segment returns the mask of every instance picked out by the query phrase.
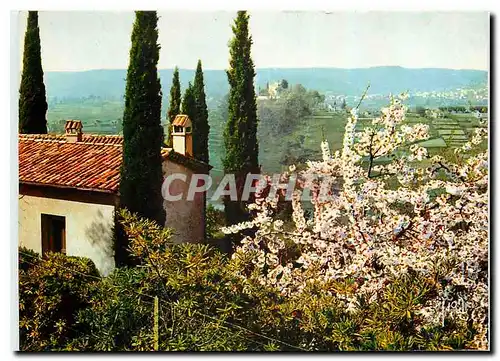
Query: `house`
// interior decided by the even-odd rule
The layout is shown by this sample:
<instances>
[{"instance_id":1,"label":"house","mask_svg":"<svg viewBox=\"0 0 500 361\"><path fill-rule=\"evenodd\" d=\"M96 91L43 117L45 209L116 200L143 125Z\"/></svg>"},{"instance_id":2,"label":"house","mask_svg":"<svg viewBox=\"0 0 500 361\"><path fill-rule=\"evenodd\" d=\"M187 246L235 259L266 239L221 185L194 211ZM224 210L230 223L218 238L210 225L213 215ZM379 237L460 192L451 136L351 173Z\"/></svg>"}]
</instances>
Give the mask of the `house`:
<instances>
[{"instance_id":1,"label":"house","mask_svg":"<svg viewBox=\"0 0 500 361\"><path fill-rule=\"evenodd\" d=\"M118 135L98 135L84 134L80 121L70 120L66 122L64 135L41 134L19 134L19 244L42 254L48 251L62 252L68 255L87 257L93 260L101 274L107 275L115 266L113 238L114 212L119 203L119 190L123 137ZM208 174L211 166L193 158L191 127L191 122L187 116L179 115L174 121L173 148L162 148L162 166L165 177L173 173L182 173L186 175L187 182L174 181L171 185L177 191L183 191L188 188L192 174ZM167 216L165 226L174 229L173 242L196 242L204 239L205 225L205 193L198 193L193 200L163 201Z\"/></svg>"}]
</instances>

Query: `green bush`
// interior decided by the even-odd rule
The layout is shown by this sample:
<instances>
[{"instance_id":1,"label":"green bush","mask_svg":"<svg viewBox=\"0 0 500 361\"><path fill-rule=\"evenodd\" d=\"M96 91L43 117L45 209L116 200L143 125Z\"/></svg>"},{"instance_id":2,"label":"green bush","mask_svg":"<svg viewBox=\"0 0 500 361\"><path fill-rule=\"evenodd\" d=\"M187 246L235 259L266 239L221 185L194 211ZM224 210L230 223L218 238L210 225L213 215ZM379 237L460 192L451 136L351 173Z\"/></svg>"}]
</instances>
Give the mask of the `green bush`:
<instances>
[{"instance_id":1,"label":"green bush","mask_svg":"<svg viewBox=\"0 0 500 361\"><path fill-rule=\"evenodd\" d=\"M41 351L62 349L67 342L80 333L74 321L78 311L87 307L91 296L91 285L99 282L99 274L94 264L88 259L77 257L70 257L56 253L49 253L41 258L35 253L25 248L19 248L19 316L20 350L25 351Z\"/></svg>"},{"instance_id":2,"label":"green bush","mask_svg":"<svg viewBox=\"0 0 500 361\"><path fill-rule=\"evenodd\" d=\"M154 296L158 297L159 309L159 350L196 350L200 351L221 350L246 350L253 341L239 329L231 326L232 322L255 324L256 302L253 295L244 293L242 280L234 275L227 266L228 259L213 247L201 244L169 244L170 231L162 229L152 222L140 219L125 213L123 220L124 228L129 236L131 253L138 259L139 266L135 268L119 268L95 286L90 307L80 311L77 322L85 332L69 344L68 349L101 351L108 350L151 351L154 346L153 332L154 320L153 308Z\"/></svg>"}]
</instances>

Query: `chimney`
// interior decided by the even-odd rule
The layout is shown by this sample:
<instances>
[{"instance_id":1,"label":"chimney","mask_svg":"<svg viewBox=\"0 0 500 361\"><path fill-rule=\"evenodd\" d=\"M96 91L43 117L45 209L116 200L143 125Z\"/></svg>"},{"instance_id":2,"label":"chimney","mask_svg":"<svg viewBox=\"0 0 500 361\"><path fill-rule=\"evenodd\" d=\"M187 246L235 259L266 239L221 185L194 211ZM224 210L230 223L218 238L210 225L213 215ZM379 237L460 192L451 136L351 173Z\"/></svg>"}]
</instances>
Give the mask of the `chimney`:
<instances>
[{"instance_id":1,"label":"chimney","mask_svg":"<svg viewBox=\"0 0 500 361\"><path fill-rule=\"evenodd\" d=\"M69 143L73 143L82 141L82 128L83 128L82 124L80 120L67 120L65 124L65 129L66 141Z\"/></svg>"},{"instance_id":2,"label":"chimney","mask_svg":"<svg viewBox=\"0 0 500 361\"><path fill-rule=\"evenodd\" d=\"M193 157L192 136L192 125L191 121L187 115L179 114L175 118L172 124L172 147L175 152L186 156Z\"/></svg>"}]
</instances>

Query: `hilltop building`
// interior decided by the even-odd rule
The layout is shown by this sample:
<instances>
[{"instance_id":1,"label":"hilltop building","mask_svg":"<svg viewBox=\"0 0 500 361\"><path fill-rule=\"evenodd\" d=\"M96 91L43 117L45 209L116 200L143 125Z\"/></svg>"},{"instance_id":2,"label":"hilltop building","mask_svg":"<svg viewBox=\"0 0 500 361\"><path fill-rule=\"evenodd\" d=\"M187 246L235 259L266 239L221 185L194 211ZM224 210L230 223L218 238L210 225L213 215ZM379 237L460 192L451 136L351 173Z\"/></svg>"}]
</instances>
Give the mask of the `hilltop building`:
<instances>
[{"instance_id":1,"label":"hilltop building","mask_svg":"<svg viewBox=\"0 0 500 361\"><path fill-rule=\"evenodd\" d=\"M115 267L113 237L114 213L119 203L119 190L123 137L118 135L98 135L84 134L81 121L67 120L64 135L40 134L19 134L19 244L42 254L48 251L60 252L73 256L88 257L94 262L101 273L106 275ZM170 186L171 194L183 193L183 199L173 202L163 201L167 216L165 226L174 229L173 242L195 242L203 240L205 229L205 193L197 193L193 201L184 200L193 173L209 174L210 166L194 158L193 153L190 119L185 115L179 115L174 119L173 148L162 148L163 170L165 177L173 173L184 173L187 181L173 181Z\"/></svg>"},{"instance_id":2,"label":"hilltop building","mask_svg":"<svg viewBox=\"0 0 500 361\"><path fill-rule=\"evenodd\" d=\"M288 88L288 83L286 80L282 80L282 81L270 83L267 83L265 89L260 89L259 87L259 91L257 96L257 100L272 100L279 99L283 91L284 90Z\"/></svg>"},{"instance_id":3,"label":"hilltop building","mask_svg":"<svg viewBox=\"0 0 500 361\"><path fill-rule=\"evenodd\" d=\"M270 99L279 99L281 90L282 90L280 82L276 82L268 85L268 95Z\"/></svg>"}]
</instances>

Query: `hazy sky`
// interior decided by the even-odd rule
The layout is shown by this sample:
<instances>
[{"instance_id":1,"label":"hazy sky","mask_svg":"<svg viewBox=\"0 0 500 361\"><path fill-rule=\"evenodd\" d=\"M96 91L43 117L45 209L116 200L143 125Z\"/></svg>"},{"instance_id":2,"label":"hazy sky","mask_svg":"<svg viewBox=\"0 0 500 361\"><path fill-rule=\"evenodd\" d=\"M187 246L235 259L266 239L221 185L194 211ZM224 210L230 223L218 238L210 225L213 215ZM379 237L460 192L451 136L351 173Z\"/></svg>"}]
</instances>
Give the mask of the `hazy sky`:
<instances>
[{"instance_id":1,"label":"hazy sky","mask_svg":"<svg viewBox=\"0 0 500 361\"><path fill-rule=\"evenodd\" d=\"M432 67L488 70L489 26L488 13L425 13L337 12L333 13L313 12L251 12L250 28L253 39L252 55L257 68L272 67L330 67L351 68L392 65L414 68ZM130 38L134 16L133 12L52 12L39 12L43 67L45 71L70 71L94 69L125 69L128 65ZM159 68L195 68L198 57L203 60L204 69L226 69L228 64L228 51L227 44L232 35L231 24L236 12L170 12L159 12L159 42L162 48L160 53ZM19 14L19 46L22 51L27 12Z\"/></svg>"}]
</instances>

